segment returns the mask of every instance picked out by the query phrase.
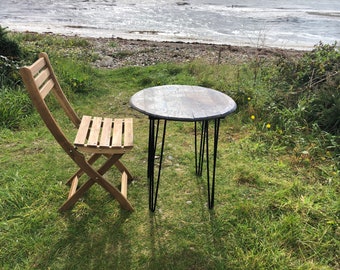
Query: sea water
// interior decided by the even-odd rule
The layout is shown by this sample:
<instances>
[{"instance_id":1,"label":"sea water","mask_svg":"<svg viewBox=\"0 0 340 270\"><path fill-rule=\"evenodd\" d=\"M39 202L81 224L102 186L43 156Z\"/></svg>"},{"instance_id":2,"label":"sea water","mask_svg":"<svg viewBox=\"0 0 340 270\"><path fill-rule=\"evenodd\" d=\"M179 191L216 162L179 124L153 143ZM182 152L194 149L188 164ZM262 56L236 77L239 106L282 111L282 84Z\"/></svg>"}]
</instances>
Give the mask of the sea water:
<instances>
[{"instance_id":1,"label":"sea water","mask_svg":"<svg viewBox=\"0 0 340 270\"><path fill-rule=\"evenodd\" d=\"M0 25L14 31L50 32L68 35L76 35L88 37L117 37L129 39L141 39L161 41L171 41L196 42L245 46L309 49L319 42L331 44L340 41L340 0L237 0L94 0L0 0Z\"/></svg>"}]
</instances>

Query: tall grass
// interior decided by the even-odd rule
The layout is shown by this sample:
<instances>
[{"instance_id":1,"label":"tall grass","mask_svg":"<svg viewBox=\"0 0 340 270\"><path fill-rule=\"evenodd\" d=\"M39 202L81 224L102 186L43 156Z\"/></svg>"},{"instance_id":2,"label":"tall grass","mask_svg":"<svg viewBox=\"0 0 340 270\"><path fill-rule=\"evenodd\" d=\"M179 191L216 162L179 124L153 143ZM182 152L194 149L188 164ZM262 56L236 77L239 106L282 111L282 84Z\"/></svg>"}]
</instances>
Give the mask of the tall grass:
<instances>
[{"instance_id":1,"label":"tall grass","mask_svg":"<svg viewBox=\"0 0 340 270\"><path fill-rule=\"evenodd\" d=\"M35 113L28 114L16 129L0 128L0 141L2 152L0 156L0 268L5 269L339 269L339 164L336 154L338 139L336 135L321 129L316 123L307 127L296 119L299 107L287 107L263 108L274 95L273 88L277 64L268 62L256 68L256 84L252 63L233 66L229 64L217 65L200 61L183 64L162 63L147 67L127 67L114 70L96 69L80 60L79 55L89 55L85 59L94 59L92 52L76 45L70 46L66 54L62 46L68 41L46 37L48 42L44 46L44 38L35 41L40 48L32 48L31 39L20 35L20 43L27 51L50 50L51 59L64 88L68 89L73 104L78 112L114 116L133 116L135 129L135 148L123 158L135 177L127 193L136 211L131 213L121 210L118 204L99 187L92 188L73 209L63 214L58 214L57 210L67 195L67 188L64 183L76 168L60 149ZM238 103L238 111L221 122L219 145L215 205L214 210L207 210L206 178L195 177L193 127L191 123L170 122L167 133L164 163L156 212L151 214L148 209L148 185L146 177L148 118L128 107L129 98L137 91L148 86L173 83L209 86L231 95ZM282 110L282 122L273 122L272 114L279 115L277 109ZM76 88L78 83L84 84L86 91L71 92L72 86ZM108 172L108 178L115 180L116 172Z\"/></svg>"}]
</instances>

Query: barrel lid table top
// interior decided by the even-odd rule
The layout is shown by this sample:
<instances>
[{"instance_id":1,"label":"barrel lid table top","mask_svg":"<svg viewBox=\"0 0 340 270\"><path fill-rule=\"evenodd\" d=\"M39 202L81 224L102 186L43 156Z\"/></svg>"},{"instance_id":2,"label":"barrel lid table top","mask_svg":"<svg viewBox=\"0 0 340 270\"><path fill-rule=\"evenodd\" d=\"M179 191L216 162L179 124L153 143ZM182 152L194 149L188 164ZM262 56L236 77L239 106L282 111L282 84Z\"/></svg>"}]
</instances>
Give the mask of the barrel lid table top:
<instances>
[{"instance_id":1,"label":"barrel lid table top","mask_svg":"<svg viewBox=\"0 0 340 270\"><path fill-rule=\"evenodd\" d=\"M131 107L144 114L152 118L161 119L180 121L198 121L222 118L236 110L237 105L233 99L227 95L219 91L208 88L198 86L182 85L163 85L144 89L138 92L131 97L130 102Z\"/></svg>"}]
</instances>

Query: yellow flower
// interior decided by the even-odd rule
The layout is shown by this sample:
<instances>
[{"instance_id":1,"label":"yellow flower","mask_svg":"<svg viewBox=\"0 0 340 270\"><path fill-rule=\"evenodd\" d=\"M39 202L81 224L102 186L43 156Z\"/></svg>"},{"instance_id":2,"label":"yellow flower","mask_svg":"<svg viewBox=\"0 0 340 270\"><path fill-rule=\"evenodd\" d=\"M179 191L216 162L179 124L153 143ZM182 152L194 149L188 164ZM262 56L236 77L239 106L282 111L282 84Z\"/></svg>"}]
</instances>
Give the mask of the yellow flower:
<instances>
[{"instance_id":1,"label":"yellow flower","mask_svg":"<svg viewBox=\"0 0 340 270\"><path fill-rule=\"evenodd\" d=\"M267 129L270 129L271 128L271 124L269 123L267 123L266 126Z\"/></svg>"},{"instance_id":2,"label":"yellow flower","mask_svg":"<svg viewBox=\"0 0 340 270\"><path fill-rule=\"evenodd\" d=\"M251 99L251 97L248 97L248 101L252 100Z\"/></svg>"},{"instance_id":3,"label":"yellow flower","mask_svg":"<svg viewBox=\"0 0 340 270\"><path fill-rule=\"evenodd\" d=\"M253 120L255 120L255 115L251 115L250 119L251 118Z\"/></svg>"}]
</instances>

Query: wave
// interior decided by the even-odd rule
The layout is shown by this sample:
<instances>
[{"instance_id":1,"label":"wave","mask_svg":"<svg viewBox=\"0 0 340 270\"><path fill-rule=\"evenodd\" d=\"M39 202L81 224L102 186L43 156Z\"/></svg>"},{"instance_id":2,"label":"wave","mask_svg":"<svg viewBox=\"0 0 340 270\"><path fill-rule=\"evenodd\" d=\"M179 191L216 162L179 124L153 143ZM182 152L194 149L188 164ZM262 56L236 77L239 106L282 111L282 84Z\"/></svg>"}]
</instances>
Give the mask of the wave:
<instances>
[{"instance_id":1,"label":"wave","mask_svg":"<svg viewBox=\"0 0 340 270\"><path fill-rule=\"evenodd\" d=\"M317 0L287 0L278 4L273 0L244 0L240 3L235 0L128 0L121 1L107 0L42 0L38 1L32 0L21 1L15 0L7 0L5 5L0 7L0 17L1 25L17 31L26 31L49 32L97 37L115 37L145 39L168 41L200 42L222 44L259 46L259 39L262 46L268 46L292 48L311 48L320 41L327 43L332 43L340 40L340 0L325 0L321 2Z\"/></svg>"}]
</instances>

